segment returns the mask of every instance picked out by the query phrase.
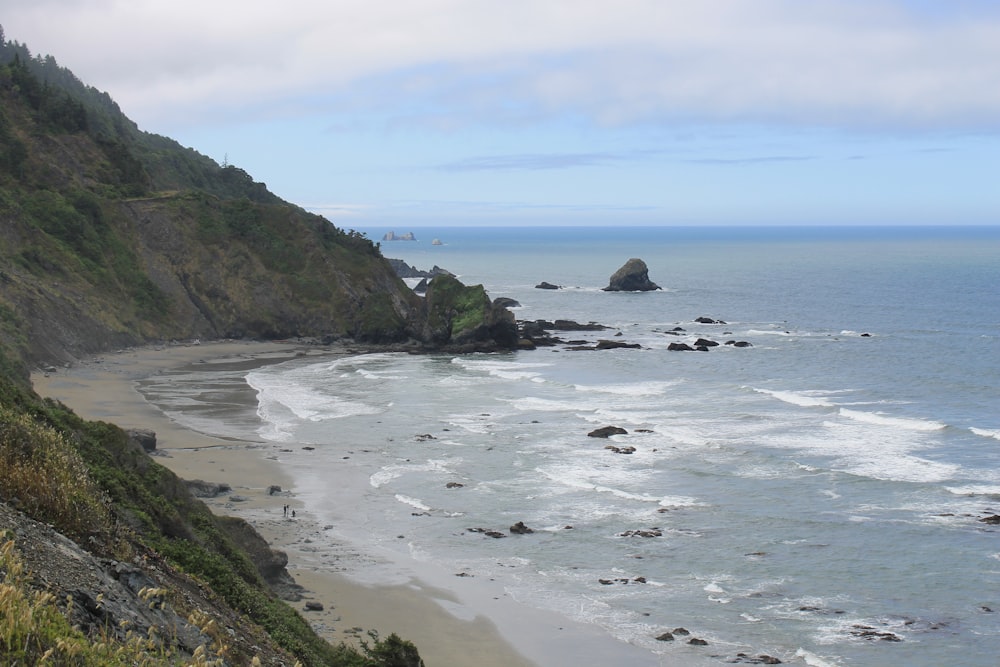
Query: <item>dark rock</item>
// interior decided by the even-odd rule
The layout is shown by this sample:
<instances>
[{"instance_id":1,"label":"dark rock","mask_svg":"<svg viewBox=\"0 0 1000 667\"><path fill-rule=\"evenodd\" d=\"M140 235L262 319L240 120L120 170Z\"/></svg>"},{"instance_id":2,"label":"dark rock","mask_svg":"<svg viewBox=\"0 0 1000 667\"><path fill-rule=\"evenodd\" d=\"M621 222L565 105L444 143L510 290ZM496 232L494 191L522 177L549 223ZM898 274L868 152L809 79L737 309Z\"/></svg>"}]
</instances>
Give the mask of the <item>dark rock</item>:
<instances>
[{"instance_id":1,"label":"dark rock","mask_svg":"<svg viewBox=\"0 0 1000 667\"><path fill-rule=\"evenodd\" d=\"M717 320L704 316L702 316L695 319L694 321L701 324L718 324L722 325L727 323L722 320Z\"/></svg>"},{"instance_id":2,"label":"dark rock","mask_svg":"<svg viewBox=\"0 0 1000 667\"><path fill-rule=\"evenodd\" d=\"M698 338L694 344L697 347L714 347L720 344L711 340L702 338Z\"/></svg>"},{"instance_id":3,"label":"dark rock","mask_svg":"<svg viewBox=\"0 0 1000 667\"><path fill-rule=\"evenodd\" d=\"M553 330L566 331L598 331L608 329L609 327L595 322L581 323L571 320L557 319L551 322L549 328ZM538 322L544 322L540 320Z\"/></svg>"},{"instance_id":4,"label":"dark rock","mask_svg":"<svg viewBox=\"0 0 1000 667\"><path fill-rule=\"evenodd\" d=\"M993 515L981 518L978 520L981 522L992 525L1000 525L1000 515Z\"/></svg>"},{"instance_id":5,"label":"dark rock","mask_svg":"<svg viewBox=\"0 0 1000 667\"><path fill-rule=\"evenodd\" d=\"M494 306L505 308L520 307L521 305L518 301L512 298L506 297L498 297L493 300Z\"/></svg>"},{"instance_id":6,"label":"dark rock","mask_svg":"<svg viewBox=\"0 0 1000 667\"><path fill-rule=\"evenodd\" d=\"M324 606L322 603L315 601L307 601L304 606L305 611L324 611Z\"/></svg>"},{"instance_id":7,"label":"dark rock","mask_svg":"<svg viewBox=\"0 0 1000 667\"><path fill-rule=\"evenodd\" d=\"M428 278L422 278L418 284L414 286L413 291L418 294L425 294L428 288Z\"/></svg>"},{"instance_id":8,"label":"dark rock","mask_svg":"<svg viewBox=\"0 0 1000 667\"><path fill-rule=\"evenodd\" d=\"M535 286L536 289L540 289L555 290L560 289L560 286L556 285L543 281Z\"/></svg>"},{"instance_id":9,"label":"dark rock","mask_svg":"<svg viewBox=\"0 0 1000 667\"><path fill-rule=\"evenodd\" d=\"M281 486L277 485L270 485L268 488L268 494L273 495L278 494L282 492Z\"/></svg>"},{"instance_id":10,"label":"dark rock","mask_svg":"<svg viewBox=\"0 0 1000 667\"><path fill-rule=\"evenodd\" d=\"M670 343L667 348L670 351L694 351L694 348L689 345L685 343Z\"/></svg>"},{"instance_id":11,"label":"dark rock","mask_svg":"<svg viewBox=\"0 0 1000 667\"><path fill-rule=\"evenodd\" d=\"M613 445L606 445L604 448L618 454L633 454L637 449L633 446L627 446L621 447Z\"/></svg>"},{"instance_id":12,"label":"dark rock","mask_svg":"<svg viewBox=\"0 0 1000 667\"><path fill-rule=\"evenodd\" d=\"M640 537L649 538L662 536L662 530L655 528L645 530L629 530L618 534L619 537Z\"/></svg>"},{"instance_id":13,"label":"dark rock","mask_svg":"<svg viewBox=\"0 0 1000 667\"><path fill-rule=\"evenodd\" d=\"M729 340L731 341L726 341L725 345L740 348L752 347L752 344L746 341L741 341Z\"/></svg>"},{"instance_id":14,"label":"dark rock","mask_svg":"<svg viewBox=\"0 0 1000 667\"><path fill-rule=\"evenodd\" d=\"M854 624L850 632L853 636L870 641L878 640L882 641L901 642L902 640L899 636L891 632L877 630L871 626Z\"/></svg>"},{"instance_id":15,"label":"dark rock","mask_svg":"<svg viewBox=\"0 0 1000 667\"><path fill-rule=\"evenodd\" d=\"M198 498L214 498L232 491L231 485L224 483L218 483L208 482L201 480L185 480L186 485L191 494Z\"/></svg>"},{"instance_id":16,"label":"dark rock","mask_svg":"<svg viewBox=\"0 0 1000 667\"><path fill-rule=\"evenodd\" d=\"M518 521L515 525L510 526L509 530L511 534L530 534L534 532L534 530L526 526L522 521Z\"/></svg>"},{"instance_id":17,"label":"dark rock","mask_svg":"<svg viewBox=\"0 0 1000 667\"><path fill-rule=\"evenodd\" d=\"M655 638L658 641L674 641L674 635L669 632L665 632Z\"/></svg>"},{"instance_id":18,"label":"dark rock","mask_svg":"<svg viewBox=\"0 0 1000 667\"><path fill-rule=\"evenodd\" d=\"M641 349L641 345L637 343L629 343L622 341L599 340L594 349L600 350L613 349L619 349L623 348L630 349Z\"/></svg>"},{"instance_id":19,"label":"dark rock","mask_svg":"<svg viewBox=\"0 0 1000 667\"><path fill-rule=\"evenodd\" d=\"M141 447L146 453L155 451L157 447L156 433L149 429L134 428L126 431L130 444Z\"/></svg>"},{"instance_id":20,"label":"dark rock","mask_svg":"<svg viewBox=\"0 0 1000 667\"><path fill-rule=\"evenodd\" d=\"M775 657L764 654L759 655L755 657L742 653L738 653L736 659L729 661L731 663L748 664L782 664L781 660Z\"/></svg>"},{"instance_id":21,"label":"dark rock","mask_svg":"<svg viewBox=\"0 0 1000 667\"><path fill-rule=\"evenodd\" d=\"M457 488L463 488L464 484L457 482L449 482L446 484L446 488L452 489Z\"/></svg>"},{"instance_id":22,"label":"dark rock","mask_svg":"<svg viewBox=\"0 0 1000 667\"><path fill-rule=\"evenodd\" d=\"M610 277L608 287L602 289L606 291L652 291L662 289L648 278L648 268L643 260L636 258L631 258Z\"/></svg>"},{"instance_id":23,"label":"dark rock","mask_svg":"<svg viewBox=\"0 0 1000 667\"><path fill-rule=\"evenodd\" d=\"M706 646L709 644L706 640L698 638L691 638L687 643L690 645L702 646Z\"/></svg>"},{"instance_id":24,"label":"dark rock","mask_svg":"<svg viewBox=\"0 0 1000 667\"><path fill-rule=\"evenodd\" d=\"M589 437L602 438L607 438L613 435L624 435L628 433L626 429L615 426L606 426L594 430L587 434Z\"/></svg>"},{"instance_id":25,"label":"dark rock","mask_svg":"<svg viewBox=\"0 0 1000 667\"><path fill-rule=\"evenodd\" d=\"M488 530L484 532L485 535L495 539L505 538L507 536L503 533L498 531Z\"/></svg>"}]
</instances>

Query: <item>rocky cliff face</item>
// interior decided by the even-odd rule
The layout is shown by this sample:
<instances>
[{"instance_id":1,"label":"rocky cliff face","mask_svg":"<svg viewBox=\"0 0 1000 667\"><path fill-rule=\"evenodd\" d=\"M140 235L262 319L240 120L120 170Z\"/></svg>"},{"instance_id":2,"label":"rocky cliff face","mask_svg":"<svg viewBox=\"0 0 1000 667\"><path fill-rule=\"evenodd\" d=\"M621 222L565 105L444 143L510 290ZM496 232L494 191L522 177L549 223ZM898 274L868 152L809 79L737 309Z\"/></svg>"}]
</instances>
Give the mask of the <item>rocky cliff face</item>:
<instances>
[{"instance_id":1,"label":"rocky cliff face","mask_svg":"<svg viewBox=\"0 0 1000 667\"><path fill-rule=\"evenodd\" d=\"M426 304L398 278L373 241L278 199L240 169L218 164L166 138L140 132L110 100L85 87L63 69L31 61L44 75L69 84L45 87L30 67L0 58L0 344L31 362L53 362L124 346L169 339L210 338L348 338L370 343L406 343L421 347L464 346L474 341L476 349L511 348L505 314L479 307L480 287L463 296L461 283L448 286L448 313ZM49 111L62 106L78 112L65 118ZM0 57L12 47L0 43Z\"/></svg>"}]
</instances>

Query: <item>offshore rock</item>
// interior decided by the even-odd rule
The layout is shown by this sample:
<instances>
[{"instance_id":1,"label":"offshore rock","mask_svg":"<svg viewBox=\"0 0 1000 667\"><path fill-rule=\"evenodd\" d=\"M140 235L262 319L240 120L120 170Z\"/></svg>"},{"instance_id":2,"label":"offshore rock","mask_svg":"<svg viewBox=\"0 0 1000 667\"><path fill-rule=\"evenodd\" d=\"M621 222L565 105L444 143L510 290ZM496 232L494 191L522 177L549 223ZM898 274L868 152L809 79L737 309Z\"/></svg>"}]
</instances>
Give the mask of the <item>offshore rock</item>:
<instances>
[{"instance_id":1,"label":"offshore rock","mask_svg":"<svg viewBox=\"0 0 1000 667\"><path fill-rule=\"evenodd\" d=\"M594 430L588 433L588 437L603 438L607 438L613 435L624 435L628 433L626 429L615 426L606 426Z\"/></svg>"},{"instance_id":2,"label":"offshore rock","mask_svg":"<svg viewBox=\"0 0 1000 667\"><path fill-rule=\"evenodd\" d=\"M652 291L662 289L648 278L648 267L643 260L636 258L631 258L611 276L608 287L604 288L604 291Z\"/></svg>"}]
</instances>

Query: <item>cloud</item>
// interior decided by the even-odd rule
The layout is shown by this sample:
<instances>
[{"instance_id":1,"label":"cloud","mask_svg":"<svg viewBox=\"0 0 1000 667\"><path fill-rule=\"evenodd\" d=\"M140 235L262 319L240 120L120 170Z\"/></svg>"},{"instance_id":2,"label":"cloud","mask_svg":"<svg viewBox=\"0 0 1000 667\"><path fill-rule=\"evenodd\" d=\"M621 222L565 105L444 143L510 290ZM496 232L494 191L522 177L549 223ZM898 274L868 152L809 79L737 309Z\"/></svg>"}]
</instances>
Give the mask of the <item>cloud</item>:
<instances>
[{"instance_id":1,"label":"cloud","mask_svg":"<svg viewBox=\"0 0 1000 667\"><path fill-rule=\"evenodd\" d=\"M575 117L599 124L674 123L687 120L809 124L838 127L895 126L943 128L997 127L1000 101L1000 7L984 2L931 3L897 0L622 0L614 3L589 0L441 0L302 0L290 3L175 0L167 4L158 0L39 0L4 9L7 37L25 42L36 52L51 53L90 84L110 92L127 112L148 124L199 119L213 114L250 115L368 111L388 118L416 113L444 128L463 123L507 123L547 117Z\"/></svg>"},{"instance_id":2,"label":"cloud","mask_svg":"<svg viewBox=\"0 0 1000 667\"><path fill-rule=\"evenodd\" d=\"M478 156L439 165L439 170L456 172L467 171L520 170L545 170L595 166L620 161L623 157L609 153L567 153L565 154L531 154Z\"/></svg>"}]
</instances>

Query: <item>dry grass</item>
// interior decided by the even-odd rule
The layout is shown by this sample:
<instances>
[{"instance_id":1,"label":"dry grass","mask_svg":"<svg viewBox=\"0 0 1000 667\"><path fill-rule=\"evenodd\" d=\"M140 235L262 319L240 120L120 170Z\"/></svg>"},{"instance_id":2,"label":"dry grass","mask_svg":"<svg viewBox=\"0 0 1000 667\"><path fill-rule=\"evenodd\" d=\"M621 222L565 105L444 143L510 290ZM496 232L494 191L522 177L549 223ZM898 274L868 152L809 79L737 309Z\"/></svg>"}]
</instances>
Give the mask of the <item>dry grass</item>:
<instances>
[{"instance_id":1,"label":"dry grass","mask_svg":"<svg viewBox=\"0 0 1000 667\"><path fill-rule=\"evenodd\" d=\"M114 523L110 509L110 501L91 479L86 466L79 455L62 434L50 427L36 421L29 415L0 406L0 496L10 501L16 499L17 504L29 515L57 526L61 531L79 538L95 534L111 534Z\"/></svg>"},{"instance_id":2,"label":"dry grass","mask_svg":"<svg viewBox=\"0 0 1000 667\"><path fill-rule=\"evenodd\" d=\"M92 639L71 626L56 597L47 591L34 590L12 539L0 545L0 665L36 665L94 667L177 667L222 667L229 649L224 640L225 636L214 619L198 611L188 619L208 638L208 642L198 647L191 656L177 655L157 637L158 631L153 627L145 637L129 632L124 640L117 640L111 632ZM142 597L162 604L162 590L150 589Z\"/></svg>"}]
</instances>

